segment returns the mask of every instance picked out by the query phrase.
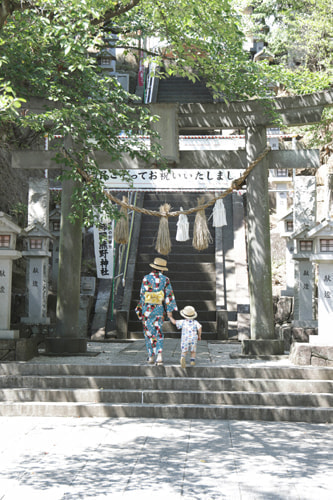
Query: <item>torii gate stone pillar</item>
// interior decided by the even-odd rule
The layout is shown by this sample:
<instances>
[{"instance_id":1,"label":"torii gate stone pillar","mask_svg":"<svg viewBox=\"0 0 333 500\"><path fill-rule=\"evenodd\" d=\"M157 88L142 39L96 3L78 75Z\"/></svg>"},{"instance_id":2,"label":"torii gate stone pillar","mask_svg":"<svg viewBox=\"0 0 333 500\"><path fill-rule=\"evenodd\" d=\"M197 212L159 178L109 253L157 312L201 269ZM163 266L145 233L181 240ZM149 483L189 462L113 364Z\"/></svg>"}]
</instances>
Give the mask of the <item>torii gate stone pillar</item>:
<instances>
[{"instance_id":1,"label":"torii gate stone pillar","mask_svg":"<svg viewBox=\"0 0 333 500\"><path fill-rule=\"evenodd\" d=\"M271 254L270 247L270 231L268 185L268 160L266 156L251 172L247 179L248 234L248 257L249 273L250 307L251 340L243 340L243 350L245 354L264 354L268 352L272 354L279 354L284 352L283 340L275 340L272 292ZM248 164L254 161L265 148L267 144L266 127L246 127L246 151Z\"/></svg>"},{"instance_id":2,"label":"torii gate stone pillar","mask_svg":"<svg viewBox=\"0 0 333 500\"><path fill-rule=\"evenodd\" d=\"M87 340L80 331L79 324L80 288L81 265L82 243L82 221L79 217L72 223L68 218L72 211L72 195L74 191L75 183L72 179L62 181L61 221L59 251L58 287L56 315L56 336L46 338L45 341L47 352L52 353L84 353L87 349Z\"/></svg>"}]
</instances>

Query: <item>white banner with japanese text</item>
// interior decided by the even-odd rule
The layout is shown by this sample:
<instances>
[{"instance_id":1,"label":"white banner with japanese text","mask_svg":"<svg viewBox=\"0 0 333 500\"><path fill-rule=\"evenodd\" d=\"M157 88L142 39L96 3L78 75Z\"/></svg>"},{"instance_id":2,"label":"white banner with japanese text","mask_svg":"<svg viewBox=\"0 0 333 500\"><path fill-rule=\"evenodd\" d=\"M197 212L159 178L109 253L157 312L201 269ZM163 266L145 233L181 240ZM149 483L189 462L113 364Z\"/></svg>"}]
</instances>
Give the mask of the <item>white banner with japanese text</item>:
<instances>
[{"instance_id":1,"label":"white banner with japanese text","mask_svg":"<svg viewBox=\"0 0 333 500\"><path fill-rule=\"evenodd\" d=\"M136 191L176 191L189 192L193 191L198 192L216 191L228 189L231 185L232 181L238 179L242 174L244 170L232 169L228 170L208 169L173 169L169 170L151 169L130 169L128 172L132 181L132 187L126 182L111 172L108 172L109 179L105 182L105 189L112 191L127 191L131 190Z\"/></svg>"},{"instance_id":2,"label":"white banner with japanese text","mask_svg":"<svg viewBox=\"0 0 333 500\"><path fill-rule=\"evenodd\" d=\"M97 274L97 278L108 279L113 279L114 253L114 221L110 222L103 222L100 227L94 226L93 230L94 236L94 245L96 264Z\"/></svg>"}]
</instances>

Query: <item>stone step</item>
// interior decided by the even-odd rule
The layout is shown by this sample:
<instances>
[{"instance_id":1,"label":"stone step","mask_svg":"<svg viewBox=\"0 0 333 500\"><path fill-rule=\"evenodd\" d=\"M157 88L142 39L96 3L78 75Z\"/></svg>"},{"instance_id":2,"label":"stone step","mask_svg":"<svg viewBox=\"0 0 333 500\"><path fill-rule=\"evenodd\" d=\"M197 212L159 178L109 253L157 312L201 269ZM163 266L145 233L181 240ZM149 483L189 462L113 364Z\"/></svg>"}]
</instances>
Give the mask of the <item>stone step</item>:
<instances>
[{"instance_id":1,"label":"stone step","mask_svg":"<svg viewBox=\"0 0 333 500\"><path fill-rule=\"evenodd\" d=\"M186 253L196 254L201 255L201 251L196 250L192 245L192 235L189 240L185 242L179 242L175 240L175 235L170 234L171 246L171 251L168 257L174 252L177 253L181 253L182 250L186 250ZM155 247L157 239L157 229L155 235L148 237L145 236L141 238L139 242L138 247L142 253L151 253ZM203 250L204 254L215 253L215 246L213 242L210 242L207 247Z\"/></svg>"},{"instance_id":2,"label":"stone step","mask_svg":"<svg viewBox=\"0 0 333 500\"><path fill-rule=\"evenodd\" d=\"M174 365L161 366L133 365L100 365L96 360L96 364L6 363L0 364L0 416L101 417L215 419L286 421L317 423L333 423L333 368L281 366L206 366L182 368Z\"/></svg>"},{"instance_id":3,"label":"stone step","mask_svg":"<svg viewBox=\"0 0 333 500\"><path fill-rule=\"evenodd\" d=\"M333 380L271 379L206 378L196 377L150 377L118 376L45 376L41 377L37 375L17 376L12 375L0 378L2 389L17 388L26 389L86 389L87 387L102 390L111 389L124 390L128 389L141 391L148 390L171 391L228 391L267 392L302 393L333 393ZM187 372L194 367L187 367ZM155 367L156 371L161 367Z\"/></svg>"},{"instance_id":4,"label":"stone step","mask_svg":"<svg viewBox=\"0 0 333 500\"><path fill-rule=\"evenodd\" d=\"M101 417L118 418L122 417L131 418L194 419L217 419L240 420L279 421L317 423L333 423L333 408L303 407L292 406L288 407L282 406L258 406L236 405L196 405L176 404L178 405L134 403L123 404L119 403L82 403L76 402L72 403L40 402L5 402L0 404L0 416L28 416L51 417Z\"/></svg>"},{"instance_id":5,"label":"stone step","mask_svg":"<svg viewBox=\"0 0 333 500\"><path fill-rule=\"evenodd\" d=\"M130 403L179 405L223 405L274 406L333 407L333 393L322 393L318 394L308 393L253 392L235 391L202 391L198 390L180 391L128 389L50 389L28 388L16 388L0 390L1 400L8 402L18 402L22 401L29 402L35 401L42 402L113 403Z\"/></svg>"},{"instance_id":6,"label":"stone step","mask_svg":"<svg viewBox=\"0 0 333 500\"><path fill-rule=\"evenodd\" d=\"M210 253L202 252L193 254L185 251L184 247L179 246L177 250L172 249L171 253L166 257L167 262L169 266L174 263L186 261L190 261L195 263L208 262L215 263L215 253L211 252ZM140 264L145 264L150 268L149 264L152 262L152 257L151 252L145 253L140 252L137 257L136 262Z\"/></svg>"},{"instance_id":7,"label":"stone step","mask_svg":"<svg viewBox=\"0 0 333 500\"><path fill-rule=\"evenodd\" d=\"M190 367L184 370L174 365L168 365L159 367L146 365L121 365L99 364L97 355L95 364L88 364L32 363L21 363L13 362L0 364L0 388L8 376L16 377L33 376L42 378L46 376L59 377L115 377L144 378L149 380L162 379L181 379L187 381L191 379L210 381L228 379L275 380L279 380L310 382L333 382L333 367L281 366L255 366L235 365ZM225 344L221 342L221 350Z\"/></svg>"}]
</instances>

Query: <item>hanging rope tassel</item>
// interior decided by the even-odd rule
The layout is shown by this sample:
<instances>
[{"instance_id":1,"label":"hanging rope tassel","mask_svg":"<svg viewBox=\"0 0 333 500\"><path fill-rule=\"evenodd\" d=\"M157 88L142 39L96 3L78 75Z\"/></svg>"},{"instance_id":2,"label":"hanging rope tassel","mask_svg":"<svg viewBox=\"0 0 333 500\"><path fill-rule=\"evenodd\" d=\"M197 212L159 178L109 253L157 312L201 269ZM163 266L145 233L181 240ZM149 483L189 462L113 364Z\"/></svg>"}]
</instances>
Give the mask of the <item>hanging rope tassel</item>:
<instances>
[{"instance_id":1,"label":"hanging rope tassel","mask_svg":"<svg viewBox=\"0 0 333 500\"><path fill-rule=\"evenodd\" d=\"M187 216L184 214L180 214L178 219L177 226L176 241L180 241L181 242L186 241L190 239L189 234L189 224ZM183 207L180 207L180 210L183 211Z\"/></svg>"},{"instance_id":2,"label":"hanging rope tassel","mask_svg":"<svg viewBox=\"0 0 333 500\"><path fill-rule=\"evenodd\" d=\"M115 228L115 242L119 244L127 244L129 239L129 234L128 213L127 209L125 206L121 206L120 211L121 216L119 220L117 222ZM125 196L123 196L122 201L127 204L128 200Z\"/></svg>"},{"instance_id":3,"label":"hanging rope tassel","mask_svg":"<svg viewBox=\"0 0 333 500\"><path fill-rule=\"evenodd\" d=\"M222 199L218 199L215 204L213 210L213 227L219 227L226 226L227 224L225 207Z\"/></svg>"},{"instance_id":4,"label":"hanging rope tassel","mask_svg":"<svg viewBox=\"0 0 333 500\"><path fill-rule=\"evenodd\" d=\"M159 227L156 244L155 248L157 252L163 255L168 255L171 250L171 242L168 224L168 215L170 211L171 207L168 203L160 206L160 214L161 214Z\"/></svg>"},{"instance_id":5,"label":"hanging rope tassel","mask_svg":"<svg viewBox=\"0 0 333 500\"><path fill-rule=\"evenodd\" d=\"M193 233L193 238L192 245L196 250L201 251L206 249L213 240L209 231L206 218L205 211L204 209L200 209L196 214ZM204 197L200 197L202 198L198 198L198 206L203 205L204 201Z\"/></svg>"}]
</instances>

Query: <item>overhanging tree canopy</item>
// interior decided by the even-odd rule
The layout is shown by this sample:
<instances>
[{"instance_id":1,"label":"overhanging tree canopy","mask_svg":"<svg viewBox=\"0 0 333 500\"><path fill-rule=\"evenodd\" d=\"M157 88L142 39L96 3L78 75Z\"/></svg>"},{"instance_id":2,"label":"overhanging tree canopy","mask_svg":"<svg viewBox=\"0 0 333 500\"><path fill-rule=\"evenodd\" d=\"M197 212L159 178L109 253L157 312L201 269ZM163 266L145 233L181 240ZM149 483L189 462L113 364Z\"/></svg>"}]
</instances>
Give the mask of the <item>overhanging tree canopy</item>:
<instances>
[{"instance_id":1,"label":"overhanging tree canopy","mask_svg":"<svg viewBox=\"0 0 333 500\"><path fill-rule=\"evenodd\" d=\"M106 37L117 33L117 44L137 53L140 41L147 37L154 37L160 42L144 55L165 68L167 74L175 74L191 78L204 77L216 96L228 100L271 95L272 77L282 79L285 74L276 67L254 63L243 48L244 35L241 29L241 16L234 9L232 0L131 0L127 1L75 0L25 0L20 1L2 0L0 4L0 113L2 129L6 131L6 144L18 146L22 126L28 126L38 133L46 131L72 137L73 143L59 159L69 167L70 174L75 176L77 164L86 170L95 181L77 192L77 203L91 208L95 202L110 213L109 203L101 196L103 179L97 163L91 155L87 158L92 149L108 152L111 161L119 158L124 152L147 158L158 154L158 150L149 150L134 138L137 133L152 135L151 124L153 119L145 107L141 107L121 87L116 80L98 70L94 53L100 51ZM23 115L18 113L19 99L29 100L33 95L47 100L49 106L44 113ZM311 78L311 85L308 78L303 86L309 92L325 87L327 80ZM86 224L92 223L93 211L88 209L86 213ZM134 139L125 142L118 137L122 132ZM288 83L296 86L302 74Z\"/></svg>"}]
</instances>

